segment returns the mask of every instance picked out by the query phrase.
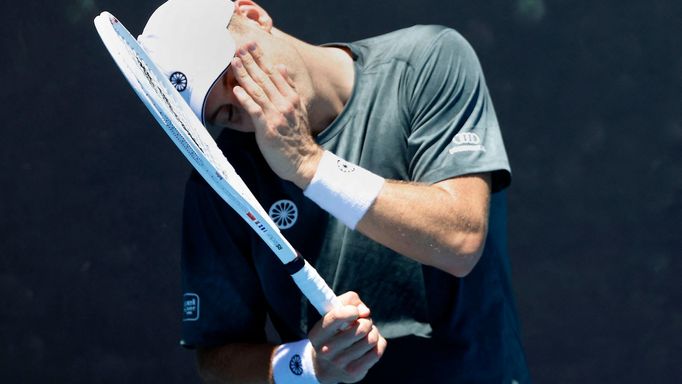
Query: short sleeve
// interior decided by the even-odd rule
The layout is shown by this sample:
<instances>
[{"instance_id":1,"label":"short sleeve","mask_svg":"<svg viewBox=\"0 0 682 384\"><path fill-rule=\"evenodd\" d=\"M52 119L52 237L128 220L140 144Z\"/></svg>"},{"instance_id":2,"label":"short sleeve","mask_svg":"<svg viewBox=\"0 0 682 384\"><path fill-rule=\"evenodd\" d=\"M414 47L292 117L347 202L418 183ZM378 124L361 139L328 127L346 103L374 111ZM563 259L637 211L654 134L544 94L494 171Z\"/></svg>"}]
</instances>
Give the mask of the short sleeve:
<instances>
[{"instance_id":1,"label":"short sleeve","mask_svg":"<svg viewBox=\"0 0 682 384\"><path fill-rule=\"evenodd\" d=\"M454 30L441 27L432 27L427 35L417 58L412 61L413 68L406 84L411 129L408 137L409 169L411 180L432 183L465 174L491 172L493 181L493 193L509 185L511 178L510 169L498 122L479 62L474 51L465 39Z\"/></svg>"},{"instance_id":2,"label":"short sleeve","mask_svg":"<svg viewBox=\"0 0 682 384\"><path fill-rule=\"evenodd\" d=\"M264 330L266 315L266 304L253 263L249 255L249 237L245 232L244 226L238 226L242 221L195 172L189 180L186 187L183 217L182 272L183 303L182 345L189 348L216 346L231 342L265 342Z\"/></svg>"}]
</instances>

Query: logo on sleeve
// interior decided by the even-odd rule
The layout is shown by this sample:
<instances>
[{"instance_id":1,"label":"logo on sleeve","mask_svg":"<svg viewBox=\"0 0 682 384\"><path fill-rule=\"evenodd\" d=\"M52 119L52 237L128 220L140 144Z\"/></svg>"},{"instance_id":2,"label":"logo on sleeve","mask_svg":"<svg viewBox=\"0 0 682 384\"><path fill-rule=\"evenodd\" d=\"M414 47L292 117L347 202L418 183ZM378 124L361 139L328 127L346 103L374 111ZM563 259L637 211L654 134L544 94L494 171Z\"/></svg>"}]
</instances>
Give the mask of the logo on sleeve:
<instances>
[{"instance_id":1,"label":"logo on sleeve","mask_svg":"<svg viewBox=\"0 0 682 384\"><path fill-rule=\"evenodd\" d=\"M455 145L447 151L451 154L462 152L485 152L485 147L481 143L482 141L478 134L471 132L461 132L456 134L452 141L452 143Z\"/></svg>"},{"instance_id":2,"label":"logo on sleeve","mask_svg":"<svg viewBox=\"0 0 682 384\"><path fill-rule=\"evenodd\" d=\"M200 303L199 296L194 293L185 293L183 296L183 321L195 321L199 319Z\"/></svg>"},{"instance_id":3,"label":"logo on sleeve","mask_svg":"<svg viewBox=\"0 0 682 384\"><path fill-rule=\"evenodd\" d=\"M292 373L295 375L299 376L303 374L303 369L302 360L300 356L301 355L296 354L294 355L293 355L289 363L289 367Z\"/></svg>"},{"instance_id":4,"label":"logo on sleeve","mask_svg":"<svg viewBox=\"0 0 682 384\"><path fill-rule=\"evenodd\" d=\"M296 206L292 201L288 200L279 200L274 203L270 208L268 212L270 217L280 229L287 229L292 227L296 223L298 215L298 210Z\"/></svg>"}]
</instances>

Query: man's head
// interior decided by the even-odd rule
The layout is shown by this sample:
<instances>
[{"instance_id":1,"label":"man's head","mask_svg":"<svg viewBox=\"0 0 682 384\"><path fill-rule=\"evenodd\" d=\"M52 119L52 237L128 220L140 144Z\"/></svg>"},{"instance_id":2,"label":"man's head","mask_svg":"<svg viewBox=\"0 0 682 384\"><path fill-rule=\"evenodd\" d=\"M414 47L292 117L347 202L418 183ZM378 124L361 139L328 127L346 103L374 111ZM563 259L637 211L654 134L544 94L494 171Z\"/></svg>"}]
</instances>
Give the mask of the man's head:
<instances>
[{"instance_id":1,"label":"man's head","mask_svg":"<svg viewBox=\"0 0 682 384\"><path fill-rule=\"evenodd\" d=\"M166 75L203 123L234 128L245 131L252 130L251 123L236 101L232 89L236 83L229 65L237 49L249 42L255 41L273 61L287 65L288 69L304 68L301 57L291 45L291 39L273 28L272 20L265 10L251 0L169 0L158 8L151 16L143 32L137 39ZM306 76L298 76L306 84Z\"/></svg>"}]
</instances>

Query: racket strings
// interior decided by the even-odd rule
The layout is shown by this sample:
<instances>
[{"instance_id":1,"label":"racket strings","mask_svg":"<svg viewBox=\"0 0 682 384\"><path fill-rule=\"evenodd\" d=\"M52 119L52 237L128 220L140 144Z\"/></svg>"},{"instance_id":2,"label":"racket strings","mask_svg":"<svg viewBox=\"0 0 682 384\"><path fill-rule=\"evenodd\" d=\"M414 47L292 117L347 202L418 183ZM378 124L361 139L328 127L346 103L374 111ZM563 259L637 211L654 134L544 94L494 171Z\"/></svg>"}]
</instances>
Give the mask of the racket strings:
<instances>
[{"instance_id":1,"label":"racket strings","mask_svg":"<svg viewBox=\"0 0 682 384\"><path fill-rule=\"evenodd\" d=\"M137 41L114 16L105 11L95 19L95 25L102 40L133 89L155 118L198 172L223 200L235 210L255 232L265 241L282 263L287 264L296 259L297 253L286 239L224 155L210 134L196 117L185 101L167 79L165 74L154 63ZM336 300L334 294L313 268L303 261L303 268L291 276L318 311L322 314L335 305ZM279 216L291 219L289 210L279 209Z\"/></svg>"},{"instance_id":2,"label":"racket strings","mask_svg":"<svg viewBox=\"0 0 682 384\"><path fill-rule=\"evenodd\" d=\"M134 56L138 67L151 87L159 97L173 116L180 127L194 143L204 155L211 155L207 156L212 163L216 156L212 153L210 146L205 141L201 139L201 133L189 128L184 122L184 118L179 115L178 112L179 108L177 108L167 95L166 91L160 83L151 72L145 63L135 52L130 52L136 56Z\"/></svg>"},{"instance_id":3,"label":"racket strings","mask_svg":"<svg viewBox=\"0 0 682 384\"><path fill-rule=\"evenodd\" d=\"M237 174L213 139L203 126L197 127L186 123L186 118L181 114L182 110L168 93L162 82L155 73L148 65L145 59L141 57L134 48L124 41L128 56L134 59L133 67L141 76L136 76L139 82L141 78L147 81L143 89L151 89L157 97L151 100L160 100L163 104L164 110L163 117L174 120L167 123L180 128L215 169L220 177L226 180L235 187L235 191L244 199L254 206L256 211L264 218L269 218L248 188ZM194 151L188 148L190 153Z\"/></svg>"},{"instance_id":4,"label":"racket strings","mask_svg":"<svg viewBox=\"0 0 682 384\"><path fill-rule=\"evenodd\" d=\"M224 160L224 156L206 130L192 129L191 125L185 124L185 118L179 114L180 109L167 94L167 91L149 68L144 60L130 47L126 44L130 55L134 57L137 69L139 70L148 84L165 106L165 110L171 113L173 118L177 124L186 134L192 141L199 150L217 169L223 178L231 179L230 172L226 169L230 166ZM209 135L208 140L205 136Z\"/></svg>"}]
</instances>

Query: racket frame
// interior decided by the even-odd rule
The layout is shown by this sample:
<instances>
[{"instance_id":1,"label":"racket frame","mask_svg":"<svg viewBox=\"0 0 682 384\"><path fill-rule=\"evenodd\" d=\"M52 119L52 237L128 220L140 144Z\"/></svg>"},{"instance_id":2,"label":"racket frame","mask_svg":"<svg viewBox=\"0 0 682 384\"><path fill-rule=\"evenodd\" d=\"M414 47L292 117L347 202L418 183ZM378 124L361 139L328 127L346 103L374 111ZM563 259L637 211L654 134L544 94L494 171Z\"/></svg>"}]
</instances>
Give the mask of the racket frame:
<instances>
[{"instance_id":1,"label":"racket frame","mask_svg":"<svg viewBox=\"0 0 682 384\"><path fill-rule=\"evenodd\" d=\"M135 92L164 130L191 164L224 201L238 213L242 218L265 242L285 266L300 289L322 316L340 304L335 295L313 267L303 259L286 239L236 172L198 118L159 68L119 20L110 13L105 11L95 18L94 22L101 39L117 65Z\"/></svg>"}]
</instances>

